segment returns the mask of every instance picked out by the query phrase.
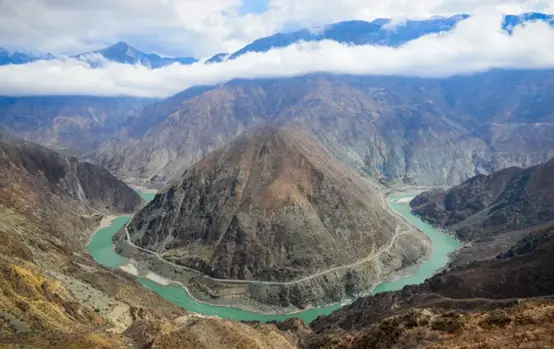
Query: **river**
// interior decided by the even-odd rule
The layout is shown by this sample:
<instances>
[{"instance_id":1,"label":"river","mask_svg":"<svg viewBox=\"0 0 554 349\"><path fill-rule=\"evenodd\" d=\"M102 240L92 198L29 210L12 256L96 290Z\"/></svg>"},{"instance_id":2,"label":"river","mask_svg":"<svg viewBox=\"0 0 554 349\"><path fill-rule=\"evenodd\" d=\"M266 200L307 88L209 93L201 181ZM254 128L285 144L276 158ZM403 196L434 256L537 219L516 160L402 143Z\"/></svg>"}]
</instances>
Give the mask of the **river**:
<instances>
[{"instance_id":1,"label":"river","mask_svg":"<svg viewBox=\"0 0 554 349\"><path fill-rule=\"evenodd\" d=\"M433 246L430 258L420 266L416 274L395 281L382 283L375 288L374 293L398 290L407 285L422 283L447 264L449 254L456 249L461 247L461 243L451 236L444 233L411 214L409 205L405 199L413 196L413 194L396 194L389 197L391 207L405 218L417 228L425 233L432 240ZM137 277L138 281L145 287L157 293L168 300L190 311L238 321L253 320L266 322L274 320L281 321L290 318L299 318L309 323L319 316L327 315L343 306L345 304L338 304L330 306L310 309L291 314L275 315L265 315L236 308L211 305L199 303L192 299L182 287L174 285L164 286L142 277ZM108 227L98 230L93 237L88 247L91 254L98 263L110 268L116 268L121 265L128 263L128 259L117 254L114 250L112 239L113 235L123 227L131 216L123 216L114 219ZM156 194L147 194L139 191L140 195L147 201L151 201Z\"/></svg>"}]
</instances>

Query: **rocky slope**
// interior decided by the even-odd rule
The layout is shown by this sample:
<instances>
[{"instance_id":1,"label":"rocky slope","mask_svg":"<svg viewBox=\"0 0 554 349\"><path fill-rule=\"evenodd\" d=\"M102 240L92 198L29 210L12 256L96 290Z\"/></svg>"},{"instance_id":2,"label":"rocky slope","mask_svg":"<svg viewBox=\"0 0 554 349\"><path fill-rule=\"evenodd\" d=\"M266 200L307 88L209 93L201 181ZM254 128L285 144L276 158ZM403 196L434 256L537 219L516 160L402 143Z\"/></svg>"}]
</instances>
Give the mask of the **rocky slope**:
<instances>
[{"instance_id":1,"label":"rocky slope","mask_svg":"<svg viewBox=\"0 0 554 349\"><path fill-rule=\"evenodd\" d=\"M166 189L132 219L128 227L131 239L134 244L158 253L165 259L173 263L195 269L214 278L263 281L276 283L262 287L279 289L279 298L268 301L300 306L329 303L368 289L397 270L414 264L426 253L428 242L423 234L407 231L403 223L387 211L382 194L367 181L339 161L308 134L300 130L284 129L265 129L242 137L228 146L211 154L186 170L177 183ZM312 289L286 293L295 284L279 284L298 280L307 282ZM264 292L251 292L251 296L263 302Z\"/></svg>"},{"instance_id":2,"label":"rocky slope","mask_svg":"<svg viewBox=\"0 0 554 349\"><path fill-rule=\"evenodd\" d=\"M138 115L114 137L101 146L88 157L121 176L151 185L162 185L207 154L225 145L245 132L263 126L298 125L309 131L337 157L365 175L370 175L387 182L400 182L424 185L457 184L479 173L489 173L508 166L533 166L554 157L554 109L549 101L554 93L554 71L544 71L494 71L468 76L439 79L388 77L359 77L318 74L291 78L259 80L237 80L210 88L196 89L172 98L173 103L163 102L164 106L143 115Z\"/></svg>"},{"instance_id":3,"label":"rocky slope","mask_svg":"<svg viewBox=\"0 0 554 349\"><path fill-rule=\"evenodd\" d=\"M13 197L20 196L20 200L14 200L12 206L24 212L48 221L49 225L61 230L65 228L70 229L78 227L81 231L94 221L85 217L93 211L100 214L111 212L132 212L139 207L142 201L139 195L133 190L103 169L88 163L79 161L75 158L64 156L38 145L13 138L1 137L0 142L0 189L5 197Z\"/></svg>"},{"instance_id":4,"label":"rocky slope","mask_svg":"<svg viewBox=\"0 0 554 349\"><path fill-rule=\"evenodd\" d=\"M434 224L454 232L460 239L474 243L460 252L463 254L470 254L472 258L459 257L465 259L473 259L488 250L486 257L492 257L529 234L529 229L554 220L554 179L552 175L554 171L554 159L544 164L524 169L514 167L505 169L487 176L483 175L477 176L447 191L437 190L424 193L415 198L411 203L413 212Z\"/></svg>"},{"instance_id":5,"label":"rocky slope","mask_svg":"<svg viewBox=\"0 0 554 349\"><path fill-rule=\"evenodd\" d=\"M142 105L151 101L150 99L129 98L121 97L112 98L102 97L58 96L39 96L35 97L0 97L0 125L12 134L41 144L52 149L76 155L81 155L95 147L122 127L126 119L134 115Z\"/></svg>"}]
</instances>

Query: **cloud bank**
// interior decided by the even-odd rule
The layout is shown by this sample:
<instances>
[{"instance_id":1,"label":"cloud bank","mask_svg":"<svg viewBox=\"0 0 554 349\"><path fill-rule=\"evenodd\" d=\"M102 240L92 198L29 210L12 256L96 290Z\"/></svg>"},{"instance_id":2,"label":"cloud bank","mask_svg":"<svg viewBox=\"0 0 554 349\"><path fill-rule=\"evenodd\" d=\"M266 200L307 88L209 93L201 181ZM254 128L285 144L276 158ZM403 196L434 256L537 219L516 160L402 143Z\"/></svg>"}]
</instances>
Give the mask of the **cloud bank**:
<instances>
[{"instance_id":1,"label":"cloud bank","mask_svg":"<svg viewBox=\"0 0 554 349\"><path fill-rule=\"evenodd\" d=\"M186 66L177 64L153 70L144 67L110 63L100 69L92 69L85 63L73 59L35 62L30 64L0 67L0 95L54 95L73 94L107 96L125 95L144 97L166 97L195 85L217 84L236 78L252 78L285 77L318 72L349 74L403 75L407 76L440 77L478 72L494 68L535 69L554 68L554 51L551 46L554 41L554 28L543 22L529 23L515 29L511 35L501 29L503 18L502 13L486 11L476 13L470 18L461 22L450 32L425 36L397 48L374 46L348 46L330 41L314 43L301 43L263 53L250 53L228 62L208 65L198 64Z\"/></svg>"}]
</instances>

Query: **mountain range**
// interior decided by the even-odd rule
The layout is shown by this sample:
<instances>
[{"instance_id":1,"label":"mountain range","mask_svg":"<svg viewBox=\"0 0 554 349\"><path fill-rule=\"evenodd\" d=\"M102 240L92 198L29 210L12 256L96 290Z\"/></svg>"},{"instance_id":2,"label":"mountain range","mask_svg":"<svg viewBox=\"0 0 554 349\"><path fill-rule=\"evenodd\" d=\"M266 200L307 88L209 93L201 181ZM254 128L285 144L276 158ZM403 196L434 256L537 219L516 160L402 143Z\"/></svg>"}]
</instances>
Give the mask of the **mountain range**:
<instances>
[{"instance_id":1,"label":"mountain range","mask_svg":"<svg viewBox=\"0 0 554 349\"><path fill-rule=\"evenodd\" d=\"M176 63L186 65L196 63L198 60L192 57L177 57L173 58L169 57L162 57L153 53L144 53L132 47L126 43L121 41L104 49L80 54L72 57L91 63L90 64L94 67L102 66L104 60L126 64L140 65L154 69Z\"/></svg>"},{"instance_id":2,"label":"mountain range","mask_svg":"<svg viewBox=\"0 0 554 349\"><path fill-rule=\"evenodd\" d=\"M489 173L508 166L530 166L546 161L554 155L553 134L554 109L549 101L554 93L554 71L499 71L442 79L316 74L291 78L251 80L235 80L214 87L198 87L144 108L126 123L120 131L88 154L87 158L132 181L158 186L162 185L210 152L224 146L243 133L264 126L296 125L307 130L338 158L346 162L359 172L387 183L402 183L424 185L454 185L479 173Z\"/></svg>"},{"instance_id":3,"label":"mountain range","mask_svg":"<svg viewBox=\"0 0 554 349\"><path fill-rule=\"evenodd\" d=\"M80 155L99 145L124 125L126 121L138 111L142 105L151 103L155 100L129 97L99 97L77 96L34 96L30 97L0 97L0 125L6 131L25 139L29 139L55 150Z\"/></svg>"},{"instance_id":4,"label":"mountain range","mask_svg":"<svg viewBox=\"0 0 554 349\"><path fill-rule=\"evenodd\" d=\"M12 64L24 64L29 63L40 60L48 60L55 59L55 56L50 53L38 55L35 55L31 53L19 51L11 51L0 47L0 66Z\"/></svg>"},{"instance_id":5,"label":"mountain range","mask_svg":"<svg viewBox=\"0 0 554 349\"><path fill-rule=\"evenodd\" d=\"M452 197L452 210L462 209L466 218L483 212L507 212L512 222L523 222L523 225L505 225L502 220L490 220L487 229L496 227L506 235L522 227L527 234L495 257L444 270L421 285L408 286L401 290L361 298L328 316L320 317L308 325L297 319L270 324L240 323L188 313L149 291L138 287L133 279L120 272L107 269L98 265L78 247L84 244L91 228L107 213L129 211L141 203L133 191L104 170L26 142L11 138L1 138L0 143L0 223L0 233L3 243L0 265L3 277L0 282L0 345L7 348L59 348L60 344L69 347L114 348L172 348L186 347L279 349L284 348L361 348L467 348L477 343L482 348L518 348L532 345L539 348L550 348L554 342L551 329L554 317L554 303L549 295L554 293L551 252L554 247L554 224L551 216L540 214L554 205L550 194L552 162L526 169L509 169L486 176L478 176L446 192L433 191L423 194L413 202L414 209L421 205L444 205L443 197ZM143 211L145 215L169 199L170 189L157 197L151 207ZM521 207L539 208L532 221ZM482 205L458 206L460 196ZM482 226L483 220L466 220L465 225ZM82 176L93 173L98 183ZM263 155L273 159L272 150ZM207 172L206 179L218 177Z\"/></svg>"},{"instance_id":6,"label":"mountain range","mask_svg":"<svg viewBox=\"0 0 554 349\"><path fill-rule=\"evenodd\" d=\"M434 18L423 20L408 20L397 23L389 19L377 19L371 22L363 21L345 21L327 25L317 28L306 28L298 31L278 33L271 36L258 39L233 53L219 53L206 60L205 64L212 64L234 59L248 52L266 52L273 48L285 47L301 41L315 41L330 40L350 45L380 45L396 47L423 36L452 30L458 22L468 18L467 13L454 16ZM177 63L186 65L196 63L198 59L191 57L163 57L153 53L144 53L121 41L106 48L90 52L78 54L71 57L83 60L95 67L102 66L106 60L126 64L139 64L153 69ZM554 16L540 13L527 13L519 15L506 15L503 24L503 29L511 33L514 28L527 22L536 21L543 21L554 26ZM56 59L52 54L35 56L28 53L15 51L13 52L0 48L0 65L17 64L23 64L46 59Z\"/></svg>"},{"instance_id":7,"label":"mountain range","mask_svg":"<svg viewBox=\"0 0 554 349\"><path fill-rule=\"evenodd\" d=\"M361 21L346 21L328 25L318 28L308 28L289 33L278 33L271 36L259 39L230 55L228 59L234 59L248 52L266 52L273 48L288 46L301 41L316 41L329 40L351 45L378 45L396 47L423 36L452 30L459 21L469 18L468 14L461 14L452 17L423 20L409 20L399 23L395 23L389 19L377 19L371 22ZM554 26L554 16L537 13L528 13L520 15L506 15L503 25L503 29L511 32L514 27L530 21L544 21Z\"/></svg>"}]
</instances>

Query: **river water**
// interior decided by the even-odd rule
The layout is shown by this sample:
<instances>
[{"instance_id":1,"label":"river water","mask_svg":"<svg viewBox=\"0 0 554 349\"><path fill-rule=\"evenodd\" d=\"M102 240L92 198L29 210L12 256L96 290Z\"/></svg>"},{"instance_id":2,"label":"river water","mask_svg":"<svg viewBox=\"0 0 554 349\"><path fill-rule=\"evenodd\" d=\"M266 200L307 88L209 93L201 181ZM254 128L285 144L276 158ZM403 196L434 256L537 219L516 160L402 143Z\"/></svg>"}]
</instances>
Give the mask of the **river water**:
<instances>
[{"instance_id":1,"label":"river water","mask_svg":"<svg viewBox=\"0 0 554 349\"><path fill-rule=\"evenodd\" d=\"M413 194L396 194L389 197L392 208L404 217L417 228L425 233L432 240L433 246L431 255L427 262L422 264L415 275L403 278L395 281L382 283L375 288L374 293L397 290L401 289L407 285L422 283L447 264L449 254L461 246L461 242L424 222L416 216L412 215L408 203L397 201L413 196ZM292 314L274 315L265 315L236 308L211 305L199 303L192 299L182 287L174 285L164 286L142 277L137 277L138 281L145 287L157 293L168 300L190 311L238 321L253 320L266 322L273 320L281 321L290 318L300 318L309 323L319 316L327 315L343 306L339 304L319 308L315 308ZM98 263L110 268L116 268L121 265L128 263L128 259L117 254L114 250L112 239L113 235L123 227L131 216L122 216L112 221L111 225L96 232L88 247L91 254ZM155 195L138 192L147 201L152 200Z\"/></svg>"}]
</instances>

